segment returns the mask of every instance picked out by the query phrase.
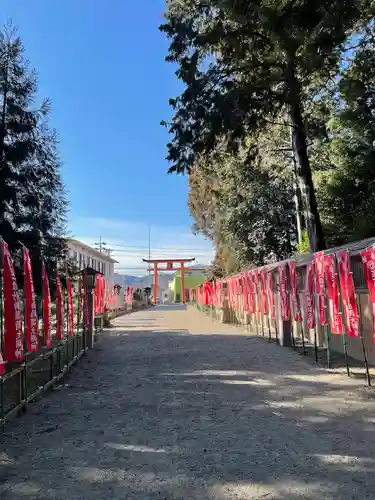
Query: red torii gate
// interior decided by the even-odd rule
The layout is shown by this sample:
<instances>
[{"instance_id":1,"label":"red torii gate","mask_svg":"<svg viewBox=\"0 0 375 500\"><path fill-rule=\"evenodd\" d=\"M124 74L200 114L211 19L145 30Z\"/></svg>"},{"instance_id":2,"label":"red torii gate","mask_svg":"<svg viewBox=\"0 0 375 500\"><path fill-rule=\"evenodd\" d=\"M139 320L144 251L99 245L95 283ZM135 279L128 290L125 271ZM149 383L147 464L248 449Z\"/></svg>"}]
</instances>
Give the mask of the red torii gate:
<instances>
[{"instance_id":1,"label":"red torii gate","mask_svg":"<svg viewBox=\"0 0 375 500\"><path fill-rule=\"evenodd\" d=\"M153 301L156 305L157 292L158 288L158 271L181 271L181 295L182 303L185 304L186 302L185 287L185 271L195 270L190 267L185 267L185 264L195 261L195 258L187 259L173 258L175 259L143 259L143 262L149 263L154 265L154 294ZM166 267L157 267L161 264L166 264ZM174 267L174 263L178 263L180 267Z\"/></svg>"}]
</instances>

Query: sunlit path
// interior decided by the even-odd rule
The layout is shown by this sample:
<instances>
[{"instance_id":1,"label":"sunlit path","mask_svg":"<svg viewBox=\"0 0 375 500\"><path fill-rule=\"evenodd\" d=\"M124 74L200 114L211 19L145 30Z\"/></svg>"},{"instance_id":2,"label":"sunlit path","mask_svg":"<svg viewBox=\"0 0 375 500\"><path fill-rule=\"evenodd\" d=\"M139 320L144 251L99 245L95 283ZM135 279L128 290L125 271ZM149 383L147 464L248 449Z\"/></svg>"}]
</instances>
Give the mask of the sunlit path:
<instances>
[{"instance_id":1,"label":"sunlit path","mask_svg":"<svg viewBox=\"0 0 375 500\"><path fill-rule=\"evenodd\" d=\"M3 500L38 499L200 499L337 499L372 498L375 486L374 429L375 403L357 381L320 371L295 353L215 322L195 310L181 306L162 306L116 319L114 328L103 334L95 348L66 381L66 385L56 390L8 427L0 455L0 493Z\"/></svg>"}]
</instances>

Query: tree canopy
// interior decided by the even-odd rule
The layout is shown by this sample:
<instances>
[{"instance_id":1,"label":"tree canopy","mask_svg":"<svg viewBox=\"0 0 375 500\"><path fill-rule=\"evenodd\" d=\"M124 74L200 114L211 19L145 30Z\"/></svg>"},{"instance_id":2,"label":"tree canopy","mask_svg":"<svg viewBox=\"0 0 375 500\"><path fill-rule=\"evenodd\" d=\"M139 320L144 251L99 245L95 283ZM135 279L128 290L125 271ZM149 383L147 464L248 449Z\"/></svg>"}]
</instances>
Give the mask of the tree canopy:
<instances>
[{"instance_id":1,"label":"tree canopy","mask_svg":"<svg viewBox=\"0 0 375 500\"><path fill-rule=\"evenodd\" d=\"M17 268L21 270L22 248L23 244L29 249L34 271L36 290L40 292L41 278L41 264L43 259L50 273L56 270L57 263L66 262L65 221L67 206L65 191L60 174L60 160L58 152L58 141L56 132L49 127L48 120L51 102L47 99L36 105L38 87L36 73L31 69L25 57L23 44L12 25L7 25L0 33L0 226L0 235L7 243L14 256Z\"/></svg>"},{"instance_id":2,"label":"tree canopy","mask_svg":"<svg viewBox=\"0 0 375 500\"><path fill-rule=\"evenodd\" d=\"M174 116L168 126L172 139L168 145L170 172L190 174L189 204L197 229L213 240L218 248L223 240L234 243L239 266L242 261L258 262L292 254L301 240L296 227L307 234L309 250L316 251L341 240L359 238L374 233L369 211L373 204L373 191L369 167L373 153L371 83L374 78L372 5L367 0L277 0L232 1L226 0L170 0L167 5L166 22L160 27L170 40L167 60L177 66L176 76L185 84L182 93L170 100ZM366 211L367 222L362 221Z\"/></svg>"}]
</instances>

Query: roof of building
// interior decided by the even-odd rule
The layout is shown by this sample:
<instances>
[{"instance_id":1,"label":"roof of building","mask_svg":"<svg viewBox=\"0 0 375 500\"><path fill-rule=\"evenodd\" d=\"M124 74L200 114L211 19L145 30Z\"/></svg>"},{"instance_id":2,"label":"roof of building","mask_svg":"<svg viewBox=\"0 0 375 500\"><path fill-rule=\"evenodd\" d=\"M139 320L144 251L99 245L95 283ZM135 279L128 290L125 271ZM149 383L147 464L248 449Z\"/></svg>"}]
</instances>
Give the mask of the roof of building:
<instances>
[{"instance_id":1,"label":"roof of building","mask_svg":"<svg viewBox=\"0 0 375 500\"><path fill-rule=\"evenodd\" d=\"M73 245L81 247L83 251L84 250L88 251L103 261L106 261L112 263L118 263L118 261L114 259L105 253L98 250L78 240L70 238L68 238L67 241L68 247L70 242Z\"/></svg>"}]
</instances>

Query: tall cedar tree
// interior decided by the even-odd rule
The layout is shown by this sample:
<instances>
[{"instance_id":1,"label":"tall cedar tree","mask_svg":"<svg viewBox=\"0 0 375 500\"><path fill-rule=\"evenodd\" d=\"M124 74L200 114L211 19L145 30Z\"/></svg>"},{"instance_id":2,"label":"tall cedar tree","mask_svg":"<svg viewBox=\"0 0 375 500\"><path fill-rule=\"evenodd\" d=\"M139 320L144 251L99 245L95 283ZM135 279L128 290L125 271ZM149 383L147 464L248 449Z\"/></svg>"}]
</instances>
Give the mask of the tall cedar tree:
<instances>
[{"instance_id":1,"label":"tall cedar tree","mask_svg":"<svg viewBox=\"0 0 375 500\"><path fill-rule=\"evenodd\" d=\"M33 109L37 88L37 79L24 57L24 45L13 28L8 26L0 34L0 235L7 243L15 258L17 269L21 270L22 244L29 249L33 266L36 292L41 293L41 260L45 260L50 275L55 271L57 263L66 259L66 246L64 238L65 227L66 201L59 170L60 164L57 150L56 134L48 128L47 120L49 109L48 99L37 109Z\"/></svg>"},{"instance_id":2,"label":"tall cedar tree","mask_svg":"<svg viewBox=\"0 0 375 500\"><path fill-rule=\"evenodd\" d=\"M315 251L325 248L324 234L318 211L307 148L303 98L313 78L322 77L330 78L338 69L340 50L357 23L367 20L369 16L368 0L245 0L170 0L167 5L166 23L159 28L171 39L167 60L179 66L176 75L185 83L185 89L178 98L169 100L175 112L169 129L174 138L168 145L168 159L172 164L170 172L184 173L189 171L200 155L212 151L225 136L229 150L236 150L245 137L269 121L274 121L282 110L287 113L293 133L293 145L298 166L297 173L305 214L310 250Z\"/></svg>"}]
</instances>

